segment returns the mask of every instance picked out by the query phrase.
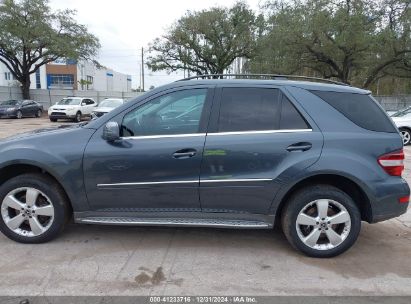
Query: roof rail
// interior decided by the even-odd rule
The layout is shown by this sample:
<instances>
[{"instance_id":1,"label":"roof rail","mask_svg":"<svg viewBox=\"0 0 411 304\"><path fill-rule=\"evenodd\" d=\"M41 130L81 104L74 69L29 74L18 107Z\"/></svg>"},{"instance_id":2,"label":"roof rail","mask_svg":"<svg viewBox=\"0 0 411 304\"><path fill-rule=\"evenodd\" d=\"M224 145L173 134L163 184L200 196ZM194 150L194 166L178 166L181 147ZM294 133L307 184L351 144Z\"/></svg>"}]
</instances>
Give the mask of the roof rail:
<instances>
[{"instance_id":1,"label":"roof rail","mask_svg":"<svg viewBox=\"0 0 411 304\"><path fill-rule=\"evenodd\" d=\"M335 84L349 86L349 84L328 79L316 77L303 76L295 75L270 74L206 74L202 75L198 75L182 79L176 82L185 81L196 79L217 79L230 78L232 77L238 79L270 79L277 80L275 79L286 80L294 79L311 80Z\"/></svg>"}]
</instances>

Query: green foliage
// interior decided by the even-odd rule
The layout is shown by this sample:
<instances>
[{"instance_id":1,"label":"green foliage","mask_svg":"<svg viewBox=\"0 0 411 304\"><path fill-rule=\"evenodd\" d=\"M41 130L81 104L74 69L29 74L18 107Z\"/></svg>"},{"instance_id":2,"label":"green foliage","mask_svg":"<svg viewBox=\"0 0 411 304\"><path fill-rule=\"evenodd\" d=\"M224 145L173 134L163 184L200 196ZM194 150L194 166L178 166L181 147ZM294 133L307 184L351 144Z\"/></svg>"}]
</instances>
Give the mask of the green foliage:
<instances>
[{"instance_id":1,"label":"green foliage","mask_svg":"<svg viewBox=\"0 0 411 304\"><path fill-rule=\"evenodd\" d=\"M226 68L230 66L235 59L241 57L250 58L255 48L255 39L258 34L258 24L253 12L243 2L239 2L230 8L223 8L217 7L197 12L187 12L186 15L179 19L162 38L157 38L150 46L150 51L153 55L148 58L148 66L154 71L161 70L165 70L169 72L186 69L198 74L214 74L223 73Z\"/></svg>"},{"instance_id":2,"label":"green foliage","mask_svg":"<svg viewBox=\"0 0 411 304\"><path fill-rule=\"evenodd\" d=\"M34 73L43 65L61 58L79 59L80 58L91 58L95 56L100 46L98 39L93 35L88 32L86 26L77 24L74 19L75 11L71 10L66 10L53 12L50 8L47 0L4 0L0 8L0 62L4 63L15 77L22 85L24 98L28 98L30 83L30 74Z\"/></svg>"},{"instance_id":3,"label":"green foliage","mask_svg":"<svg viewBox=\"0 0 411 304\"><path fill-rule=\"evenodd\" d=\"M279 0L266 2L265 7L267 14L267 30L257 43L258 47L255 55L248 65L248 70L252 72L268 72L290 74L296 73L303 74L312 74L327 78L334 78L347 83L353 83L360 86L369 87L379 79L388 75L411 77L411 39L410 35L411 9L410 0L342 0L328 1L324 0L290 1Z\"/></svg>"}]
</instances>

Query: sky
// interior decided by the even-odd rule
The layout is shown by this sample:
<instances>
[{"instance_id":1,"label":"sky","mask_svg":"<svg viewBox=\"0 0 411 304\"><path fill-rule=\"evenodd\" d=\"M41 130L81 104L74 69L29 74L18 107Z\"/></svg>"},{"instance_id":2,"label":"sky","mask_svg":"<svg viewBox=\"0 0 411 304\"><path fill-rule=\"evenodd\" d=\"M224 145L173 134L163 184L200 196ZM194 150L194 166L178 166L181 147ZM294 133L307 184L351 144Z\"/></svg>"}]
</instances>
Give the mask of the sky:
<instances>
[{"instance_id":1,"label":"sky","mask_svg":"<svg viewBox=\"0 0 411 304\"><path fill-rule=\"evenodd\" d=\"M194 11L217 6L232 6L237 0L146 0L142 1L122 0L50 0L50 6L54 9L76 9L77 13L75 18L78 22L87 26L90 32L99 37L101 48L97 60L104 66L132 76L132 87L137 88L140 84L141 56L141 47L147 49L150 42L164 34L173 22L179 19L188 10ZM146 66L145 81L145 88L165 84L183 77L182 73L168 75L166 71L162 71L154 73L148 71ZM258 10L260 0L246 0L252 9Z\"/></svg>"}]
</instances>

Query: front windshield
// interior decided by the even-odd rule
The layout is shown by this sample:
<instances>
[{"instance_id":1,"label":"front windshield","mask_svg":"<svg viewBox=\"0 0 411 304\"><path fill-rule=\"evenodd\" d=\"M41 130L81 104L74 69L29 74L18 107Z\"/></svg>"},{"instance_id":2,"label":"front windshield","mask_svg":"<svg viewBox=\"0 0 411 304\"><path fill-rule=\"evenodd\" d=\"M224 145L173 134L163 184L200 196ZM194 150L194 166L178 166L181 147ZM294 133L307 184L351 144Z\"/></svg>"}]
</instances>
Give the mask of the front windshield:
<instances>
[{"instance_id":1,"label":"front windshield","mask_svg":"<svg viewBox=\"0 0 411 304\"><path fill-rule=\"evenodd\" d=\"M80 99L64 98L66 99L63 99L56 104L58 105L79 105L80 103Z\"/></svg>"},{"instance_id":2,"label":"front windshield","mask_svg":"<svg viewBox=\"0 0 411 304\"><path fill-rule=\"evenodd\" d=\"M401 117L405 116L409 114L411 114L411 107L408 108L404 110L399 111L392 115L392 117Z\"/></svg>"},{"instance_id":3,"label":"front windshield","mask_svg":"<svg viewBox=\"0 0 411 304\"><path fill-rule=\"evenodd\" d=\"M16 100L7 100L9 101L4 101L0 102L0 105L13 106L17 105L19 102Z\"/></svg>"},{"instance_id":4,"label":"front windshield","mask_svg":"<svg viewBox=\"0 0 411 304\"><path fill-rule=\"evenodd\" d=\"M123 104L121 100L112 100L108 99L103 101L99 104L99 107L102 107L115 108Z\"/></svg>"}]
</instances>

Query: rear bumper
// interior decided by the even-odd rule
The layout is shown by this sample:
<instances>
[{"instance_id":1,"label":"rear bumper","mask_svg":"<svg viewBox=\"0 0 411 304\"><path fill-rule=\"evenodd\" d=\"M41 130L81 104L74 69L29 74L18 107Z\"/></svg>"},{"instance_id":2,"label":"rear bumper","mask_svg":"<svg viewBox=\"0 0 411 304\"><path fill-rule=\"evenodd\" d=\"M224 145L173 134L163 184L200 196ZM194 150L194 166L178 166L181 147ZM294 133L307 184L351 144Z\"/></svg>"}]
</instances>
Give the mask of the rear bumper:
<instances>
[{"instance_id":1,"label":"rear bumper","mask_svg":"<svg viewBox=\"0 0 411 304\"><path fill-rule=\"evenodd\" d=\"M400 178L399 181L394 183L386 183L378 185L377 189L378 199L374 199L371 203L371 217L369 220L370 223L374 223L384 221L393 218L397 217L407 212L408 207L410 203L400 203L398 198L408 196L410 195L410 189L406 181Z\"/></svg>"}]
</instances>

